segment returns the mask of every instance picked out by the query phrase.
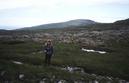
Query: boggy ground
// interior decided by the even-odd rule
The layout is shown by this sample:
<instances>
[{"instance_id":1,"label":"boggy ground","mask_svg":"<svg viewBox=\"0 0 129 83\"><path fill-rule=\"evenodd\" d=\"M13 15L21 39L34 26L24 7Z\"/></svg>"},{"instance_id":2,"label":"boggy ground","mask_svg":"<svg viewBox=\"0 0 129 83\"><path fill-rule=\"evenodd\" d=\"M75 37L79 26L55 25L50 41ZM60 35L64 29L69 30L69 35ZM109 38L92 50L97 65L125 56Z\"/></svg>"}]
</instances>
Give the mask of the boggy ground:
<instances>
[{"instance_id":1,"label":"boggy ground","mask_svg":"<svg viewBox=\"0 0 129 83\"><path fill-rule=\"evenodd\" d=\"M8 82L9 83L44 83L42 82L49 83L99 83L125 83L126 79L128 82L129 78L129 53L128 51L129 45L124 43L125 44L119 43L121 44L113 43L112 41L112 46L107 47L108 49L115 50L112 52L108 52L104 54L94 53L89 53L82 51L80 46L77 44L72 43L68 44L62 43L54 43L54 54L52 58L52 64L49 66L45 66L44 63L44 55L42 51L42 44L33 42L28 42L12 41L7 42L1 41L0 44L0 82L4 83ZM82 68L84 71L84 73L80 72L69 72L66 67L75 67ZM66 68L66 70L61 69ZM125 79L124 80L120 80L123 79Z\"/></svg>"}]
</instances>

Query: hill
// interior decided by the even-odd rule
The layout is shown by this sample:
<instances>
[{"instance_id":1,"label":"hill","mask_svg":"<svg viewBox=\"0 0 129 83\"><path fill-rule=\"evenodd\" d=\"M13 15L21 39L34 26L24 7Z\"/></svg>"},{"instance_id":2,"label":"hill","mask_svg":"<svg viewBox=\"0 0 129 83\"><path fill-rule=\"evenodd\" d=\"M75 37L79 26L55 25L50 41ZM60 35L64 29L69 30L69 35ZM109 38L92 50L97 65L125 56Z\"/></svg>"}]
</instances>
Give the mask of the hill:
<instances>
[{"instance_id":1,"label":"hill","mask_svg":"<svg viewBox=\"0 0 129 83\"><path fill-rule=\"evenodd\" d=\"M129 17L128 19L122 20L121 20L114 22L114 24L125 25L129 25Z\"/></svg>"},{"instance_id":2,"label":"hill","mask_svg":"<svg viewBox=\"0 0 129 83\"><path fill-rule=\"evenodd\" d=\"M56 28L61 28L72 27L85 26L93 24L94 24L98 23L91 20L83 19L78 19L76 20L71 20L66 22L54 23L41 25L37 26L29 27L22 28L21 30L29 30L42 29Z\"/></svg>"}]
</instances>

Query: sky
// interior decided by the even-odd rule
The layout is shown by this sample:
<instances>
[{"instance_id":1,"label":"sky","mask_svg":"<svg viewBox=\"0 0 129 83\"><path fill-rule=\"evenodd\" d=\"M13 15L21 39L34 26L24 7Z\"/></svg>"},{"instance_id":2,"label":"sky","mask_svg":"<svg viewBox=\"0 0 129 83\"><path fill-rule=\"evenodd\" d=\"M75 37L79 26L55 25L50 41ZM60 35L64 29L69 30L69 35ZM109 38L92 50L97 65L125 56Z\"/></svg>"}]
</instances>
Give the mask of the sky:
<instances>
[{"instance_id":1,"label":"sky","mask_svg":"<svg viewBox=\"0 0 129 83\"><path fill-rule=\"evenodd\" d=\"M99 22L105 23L109 23L114 22L118 20L121 20L129 18L129 0L0 0L0 29L14 29L23 27L27 27L44 24L62 22L77 19L88 19L93 20Z\"/></svg>"}]
</instances>

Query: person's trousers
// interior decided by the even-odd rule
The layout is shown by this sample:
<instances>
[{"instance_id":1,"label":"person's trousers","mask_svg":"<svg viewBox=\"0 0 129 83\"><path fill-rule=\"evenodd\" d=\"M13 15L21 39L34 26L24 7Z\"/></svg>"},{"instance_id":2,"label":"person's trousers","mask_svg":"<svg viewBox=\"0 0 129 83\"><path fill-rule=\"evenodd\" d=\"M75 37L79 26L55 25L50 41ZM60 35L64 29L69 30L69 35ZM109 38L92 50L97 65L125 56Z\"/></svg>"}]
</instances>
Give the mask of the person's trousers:
<instances>
[{"instance_id":1,"label":"person's trousers","mask_svg":"<svg viewBox=\"0 0 129 83\"><path fill-rule=\"evenodd\" d=\"M46 64L50 65L51 63L51 56L53 55L47 54L45 56L45 64Z\"/></svg>"}]
</instances>

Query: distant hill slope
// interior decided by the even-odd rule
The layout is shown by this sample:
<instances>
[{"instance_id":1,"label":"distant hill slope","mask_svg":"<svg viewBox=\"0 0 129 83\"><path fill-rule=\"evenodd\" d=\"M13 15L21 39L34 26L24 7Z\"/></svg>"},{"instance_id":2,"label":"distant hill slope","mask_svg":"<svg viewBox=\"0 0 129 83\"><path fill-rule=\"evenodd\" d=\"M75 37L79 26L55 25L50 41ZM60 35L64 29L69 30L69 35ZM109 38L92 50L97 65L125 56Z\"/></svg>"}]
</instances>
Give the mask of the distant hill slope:
<instances>
[{"instance_id":1,"label":"distant hill slope","mask_svg":"<svg viewBox=\"0 0 129 83\"><path fill-rule=\"evenodd\" d=\"M84 28L88 30L97 30L101 31L106 30L124 30L129 29L129 18L124 20L119 20L112 23L98 23L88 26L79 26L80 28Z\"/></svg>"},{"instance_id":2,"label":"distant hill slope","mask_svg":"<svg viewBox=\"0 0 129 83\"><path fill-rule=\"evenodd\" d=\"M84 26L98 23L96 22L91 20L83 19L79 19L75 20L71 20L66 22L55 23L47 24L36 26L30 27L26 27L19 30L29 30L42 29L55 28L59 28L72 27Z\"/></svg>"},{"instance_id":3,"label":"distant hill slope","mask_svg":"<svg viewBox=\"0 0 129 83\"><path fill-rule=\"evenodd\" d=\"M120 24L125 25L129 25L129 17L128 19L122 20L120 20L113 23L115 24L117 24L122 25Z\"/></svg>"}]
</instances>

